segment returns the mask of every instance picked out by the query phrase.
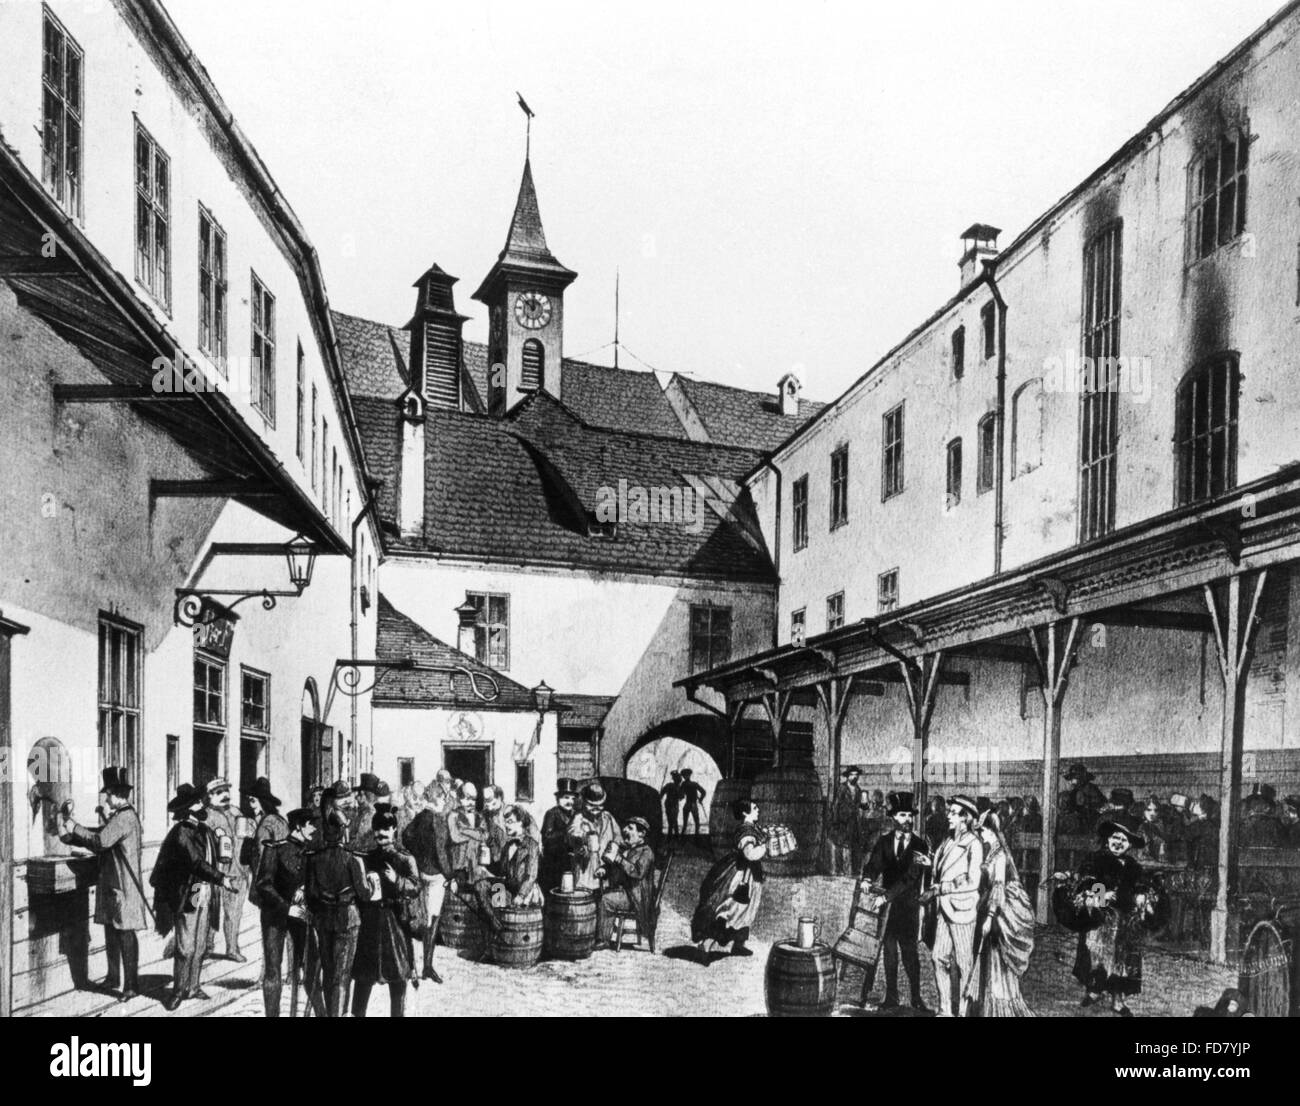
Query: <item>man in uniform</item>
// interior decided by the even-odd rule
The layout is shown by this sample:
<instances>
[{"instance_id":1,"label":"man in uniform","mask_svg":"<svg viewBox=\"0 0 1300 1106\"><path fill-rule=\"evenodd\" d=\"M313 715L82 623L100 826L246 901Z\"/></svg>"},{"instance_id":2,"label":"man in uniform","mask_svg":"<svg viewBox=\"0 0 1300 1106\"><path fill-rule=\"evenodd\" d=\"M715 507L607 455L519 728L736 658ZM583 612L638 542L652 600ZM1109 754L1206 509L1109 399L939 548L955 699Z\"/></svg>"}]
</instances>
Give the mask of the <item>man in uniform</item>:
<instances>
[{"instance_id":1,"label":"man in uniform","mask_svg":"<svg viewBox=\"0 0 1300 1106\"><path fill-rule=\"evenodd\" d=\"M921 884L925 871L932 864L926 839L913 831L915 813L912 794L907 792L889 792L887 804L893 823L892 831L879 836L866 863L864 874L884 888L889 905L883 944L886 985L883 1007L898 1007L898 966L900 954L910 990L912 1008L927 1010L921 997L919 957L917 949ZM864 1003L871 984L873 973L869 973L864 982Z\"/></svg>"},{"instance_id":2,"label":"man in uniform","mask_svg":"<svg viewBox=\"0 0 1300 1106\"><path fill-rule=\"evenodd\" d=\"M698 837L700 832L701 803L705 800L706 792L702 786L693 780L693 773L691 769L685 767L681 770L682 782L681 788L682 798L682 833L685 834L688 822L693 818L695 827L694 836Z\"/></svg>"},{"instance_id":3,"label":"man in uniform","mask_svg":"<svg viewBox=\"0 0 1300 1106\"><path fill-rule=\"evenodd\" d=\"M939 995L939 1017L955 1017L959 1013L954 1006L954 996L962 994L973 970L974 934L984 853L983 843L973 827L978 811L977 804L967 796L958 795L949 800L949 822L952 835L942 842L933 863L934 883L922 896L923 902L933 897L937 900L937 923L935 941L932 952Z\"/></svg>"},{"instance_id":4,"label":"man in uniform","mask_svg":"<svg viewBox=\"0 0 1300 1106\"><path fill-rule=\"evenodd\" d=\"M164 1004L166 1011L174 1012L185 998L209 999L201 987L201 969L203 957L211 942L215 919L211 911L213 885L229 894L235 887L227 872L218 867L215 837L206 825L208 813L204 792L188 783L182 783L168 806L175 822L162 844L150 878L155 894L156 923L159 934L164 936L174 928L173 991Z\"/></svg>"},{"instance_id":5,"label":"man in uniform","mask_svg":"<svg viewBox=\"0 0 1300 1106\"><path fill-rule=\"evenodd\" d=\"M315 957L306 958L308 927L304 906L304 887L306 854L315 830L309 810L299 809L290 812L286 823L287 837L268 841L262 850L255 880L257 902L260 907L263 947L262 987L266 1017L279 1017L282 991L282 969L286 936L290 945L290 969L294 979L301 978L305 966L310 1001L317 1016L325 1016L325 1007L318 989L314 985L316 973Z\"/></svg>"},{"instance_id":6,"label":"man in uniform","mask_svg":"<svg viewBox=\"0 0 1300 1106\"><path fill-rule=\"evenodd\" d=\"M434 967L435 944L440 915L444 904L447 884L454 872L447 810L438 802L430 800L401 833L402 846L414 856L420 874L424 912L424 926L421 933L423 957L422 978L441 984L442 980Z\"/></svg>"},{"instance_id":7,"label":"man in uniform","mask_svg":"<svg viewBox=\"0 0 1300 1106\"><path fill-rule=\"evenodd\" d=\"M305 854L304 899L311 914L320 962L327 1017L336 1018L346 1014L348 992L360 923L358 902L368 900L370 892L361 860L346 848L346 815L332 806L327 792L324 826L324 845Z\"/></svg>"},{"instance_id":8,"label":"man in uniform","mask_svg":"<svg viewBox=\"0 0 1300 1106\"><path fill-rule=\"evenodd\" d=\"M96 830L83 827L71 819L71 803L59 816L59 836L62 841L91 849L99 858L99 872L96 896L95 922L104 926L108 968L105 990L121 989L119 1002L127 1002L138 994L138 970L139 948L137 932L148 927L147 912L141 877L141 824L137 813L131 805L131 787L121 767L104 768L101 801L109 812L107 821Z\"/></svg>"},{"instance_id":9,"label":"man in uniform","mask_svg":"<svg viewBox=\"0 0 1300 1106\"><path fill-rule=\"evenodd\" d=\"M581 790L582 807L569 826L569 838L578 866L576 885L579 889L594 890L601 887L599 872L605 850L620 839L621 835L617 822L605 809L606 793L599 781L590 781Z\"/></svg>"},{"instance_id":10,"label":"man in uniform","mask_svg":"<svg viewBox=\"0 0 1300 1106\"><path fill-rule=\"evenodd\" d=\"M852 859L854 839L857 830L858 780L861 774L860 769L852 766L843 769L831 810L829 833L831 845L832 875L848 875Z\"/></svg>"},{"instance_id":11,"label":"man in uniform","mask_svg":"<svg viewBox=\"0 0 1300 1106\"><path fill-rule=\"evenodd\" d=\"M679 835L678 815L682 796L682 777L680 771L674 770L670 772L670 778L660 790L660 798L665 813L669 836Z\"/></svg>"},{"instance_id":12,"label":"man in uniform","mask_svg":"<svg viewBox=\"0 0 1300 1106\"><path fill-rule=\"evenodd\" d=\"M232 804L231 784L223 778L217 776L206 784L207 825L215 837L217 853L217 865L229 878L233 889L220 891L218 899L221 925L224 935L226 958L239 963L247 962L240 949L240 927L243 909L251 880L251 873L242 861L243 843L240 835L240 813Z\"/></svg>"},{"instance_id":13,"label":"man in uniform","mask_svg":"<svg viewBox=\"0 0 1300 1106\"><path fill-rule=\"evenodd\" d=\"M577 795L577 787L573 778L561 777L557 780L556 804L545 813L541 828L541 843L542 847L539 878L544 896L559 888L564 873L572 870L571 844L569 837L569 830L574 818L574 808Z\"/></svg>"}]
</instances>

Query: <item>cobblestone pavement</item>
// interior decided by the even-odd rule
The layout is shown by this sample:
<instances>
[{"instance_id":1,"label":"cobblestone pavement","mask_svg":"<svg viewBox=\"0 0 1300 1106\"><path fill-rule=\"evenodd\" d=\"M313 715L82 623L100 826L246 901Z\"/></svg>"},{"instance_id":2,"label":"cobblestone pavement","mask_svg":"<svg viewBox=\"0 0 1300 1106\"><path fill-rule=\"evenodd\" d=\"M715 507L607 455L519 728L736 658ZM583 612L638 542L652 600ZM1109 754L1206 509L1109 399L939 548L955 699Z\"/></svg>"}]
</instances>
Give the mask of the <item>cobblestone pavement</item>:
<instances>
[{"instance_id":1,"label":"cobblestone pavement","mask_svg":"<svg viewBox=\"0 0 1300 1106\"><path fill-rule=\"evenodd\" d=\"M677 955L689 941L689 920L699 882L709 863L703 856L680 856L675 864L661 914L657 956L645 951L597 951L589 960L576 962L544 961L532 969L518 970L458 958L452 950L439 948L437 962L445 984L424 983L408 997L408 1016L741 1016L764 1016L764 964L773 941L790 937L799 914L821 917L824 937L832 937L845 926L852 893L852 881L827 877L769 878L752 941L753 957L723 959L707 967ZM1147 949L1144 991L1129 1002L1136 1016L1188 1016L1197 1004L1214 1003L1224 987L1235 985L1235 972L1155 948ZM1079 1009L1080 988L1070 975L1076 938L1057 926L1041 929L1023 988L1028 1004L1041 1016L1112 1017L1107 1007ZM226 982L231 989L244 988L246 993L216 1012L223 1016L262 1016L262 1001L255 977L242 970ZM841 1016L863 1016L855 1006L859 979L849 976L837 1013ZM936 993L931 963L922 947L922 980L925 1003L936 1006ZM388 995L378 987L370 1002L370 1017L387 1017Z\"/></svg>"}]
</instances>

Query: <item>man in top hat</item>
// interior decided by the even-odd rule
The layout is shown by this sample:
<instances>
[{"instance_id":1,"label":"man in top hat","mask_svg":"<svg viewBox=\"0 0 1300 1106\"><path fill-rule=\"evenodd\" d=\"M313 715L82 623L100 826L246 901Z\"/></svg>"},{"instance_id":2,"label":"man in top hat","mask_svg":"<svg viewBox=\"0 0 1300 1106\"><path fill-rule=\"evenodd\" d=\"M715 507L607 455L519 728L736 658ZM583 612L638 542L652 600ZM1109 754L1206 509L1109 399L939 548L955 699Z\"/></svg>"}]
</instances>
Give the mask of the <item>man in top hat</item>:
<instances>
[{"instance_id":1,"label":"man in top hat","mask_svg":"<svg viewBox=\"0 0 1300 1106\"><path fill-rule=\"evenodd\" d=\"M1071 788L1062 794L1060 815L1075 832L1088 832L1094 827L1106 801L1103 794L1093 781L1095 777L1082 762L1074 762L1065 770L1064 778Z\"/></svg>"},{"instance_id":2,"label":"man in top hat","mask_svg":"<svg viewBox=\"0 0 1300 1106\"><path fill-rule=\"evenodd\" d=\"M401 833L402 844L415 860L420 877L423 900L424 925L421 934L423 961L422 978L441 984L442 979L434 967L435 942L447 885L455 871L448 826L448 811L440 802L428 801Z\"/></svg>"},{"instance_id":3,"label":"man in top hat","mask_svg":"<svg viewBox=\"0 0 1300 1106\"><path fill-rule=\"evenodd\" d=\"M682 773L677 770L671 770L668 780L660 790L660 800L665 814L669 836L679 835L678 815L682 797Z\"/></svg>"},{"instance_id":4,"label":"man in top hat","mask_svg":"<svg viewBox=\"0 0 1300 1106\"><path fill-rule=\"evenodd\" d=\"M572 848L569 831L575 815L574 807L578 794L576 782L572 778L560 777L557 781L556 804L547 811L543 818L541 830L541 856L539 878L544 896L548 895L559 887L562 875L572 869Z\"/></svg>"},{"instance_id":5,"label":"man in top hat","mask_svg":"<svg viewBox=\"0 0 1300 1106\"><path fill-rule=\"evenodd\" d=\"M380 802L388 803L391 793L389 785L373 773L362 773L355 791L355 806L351 815L350 838L351 847L358 852L366 852L373 848L375 841L371 827L376 804Z\"/></svg>"},{"instance_id":6,"label":"man in top hat","mask_svg":"<svg viewBox=\"0 0 1300 1106\"><path fill-rule=\"evenodd\" d=\"M900 954L909 985L912 1008L926 1010L921 996L918 938L921 885L924 874L931 864L930 850L924 837L914 832L915 811L912 792L889 792L887 807L893 822L892 829L880 835L866 863L864 875L884 888L889 907L884 936L883 949L886 985L883 1007L898 1007L898 966ZM864 1004L872 983L872 972L864 980L863 998Z\"/></svg>"},{"instance_id":7,"label":"man in top hat","mask_svg":"<svg viewBox=\"0 0 1300 1106\"><path fill-rule=\"evenodd\" d=\"M688 822L694 820L694 835L698 838L700 831L701 805L706 797L706 791L698 782L694 781L692 769L684 768L681 772L682 819L681 824L683 834L685 834Z\"/></svg>"},{"instance_id":8,"label":"man in top hat","mask_svg":"<svg viewBox=\"0 0 1300 1106\"><path fill-rule=\"evenodd\" d=\"M618 841L622 837L616 821L605 809L607 794L598 780L592 780L581 788L581 808L571 822L568 833L577 866L576 884L579 889L590 890L600 889L601 884L599 873L602 856L609 845Z\"/></svg>"},{"instance_id":9,"label":"man in top hat","mask_svg":"<svg viewBox=\"0 0 1300 1106\"><path fill-rule=\"evenodd\" d=\"M323 798L323 844L305 853L304 900L310 913L319 958L327 1017L336 1018L346 1012L348 992L360 923L358 903L370 897L370 890L361 860L347 848L347 814L338 808L334 788L329 788ZM345 782L340 781L344 789L351 790Z\"/></svg>"},{"instance_id":10,"label":"man in top hat","mask_svg":"<svg viewBox=\"0 0 1300 1106\"><path fill-rule=\"evenodd\" d=\"M155 891L155 917L157 932L164 937L174 928L173 991L163 1006L170 1012L176 1010L185 998L208 999L201 987L201 965L216 926L216 916L212 911L212 888L230 893L235 886L227 871L218 866L217 841L206 824L209 814L204 791L188 783L182 783L168 806L175 822L162 843L149 880Z\"/></svg>"},{"instance_id":11,"label":"man in top hat","mask_svg":"<svg viewBox=\"0 0 1300 1106\"><path fill-rule=\"evenodd\" d=\"M256 902L260 906L263 946L262 987L266 1017L280 1017L282 973L286 936L290 947L290 970L295 981L301 978L305 967L308 984L308 997L317 1016L325 1016L325 1006L316 982L317 956L307 957L309 924L306 916L304 890L306 855L315 830L310 809L298 809L290 812L286 824L287 836L267 841L260 854L260 862L255 876Z\"/></svg>"},{"instance_id":12,"label":"man in top hat","mask_svg":"<svg viewBox=\"0 0 1300 1106\"><path fill-rule=\"evenodd\" d=\"M147 910L141 875L141 822L131 803L132 787L121 767L110 767L103 770L103 785L100 792L101 803L108 812L107 820L97 829L88 829L72 820L71 802L65 803L59 814L59 836L63 842L91 849L100 858L94 922L104 926L108 966L105 989L114 990L121 986L119 1001L126 1002L138 994L138 969L139 947L137 932L148 927Z\"/></svg>"},{"instance_id":13,"label":"man in top hat","mask_svg":"<svg viewBox=\"0 0 1300 1106\"><path fill-rule=\"evenodd\" d=\"M829 836L831 847L832 875L849 874L857 825L857 811L859 794L858 781L862 772L855 765L843 769L830 812Z\"/></svg>"},{"instance_id":14,"label":"man in top hat","mask_svg":"<svg viewBox=\"0 0 1300 1106\"><path fill-rule=\"evenodd\" d=\"M932 952L939 995L939 1017L952 1017L961 1014L953 996L963 994L973 968L974 935L984 851L983 843L974 829L978 808L975 801L963 794L951 797L948 807L950 834L940 845L932 865L934 883L921 897L921 901L935 900L937 905L936 934Z\"/></svg>"},{"instance_id":15,"label":"man in top hat","mask_svg":"<svg viewBox=\"0 0 1300 1106\"><path fill-rule=\"evenodd\" d=\"M226 958L239 963L247 962L240 948L240 924L251 881L251 872L243 862L244 851L240 812L232 803L232 790L230 782L220 776L208 781L205 790L207 809L207 826L214 836L217 853L217 866L230 877L232 889L219 891L218 906L224 938Z\"/></svg>"},{"instance_id":16,"label":"man in top hat","mask_svg":"<svg viewBox=\"0 0 1300 1106\"><path fill-rule=\"evenodd\" d=\"M649 940L654 930L655 853L647 842L650 830L649 822L641 816L632 816L623 827L623 844L614 859L605 858L598 874L609 883L598 904L598 932L614 944L617 935L609 915L612 910L632 911L636 917L638 943L642 938Z\"/></svg>"},{"instance_id":17,"label":"man in top hat","mask_svg":"<svg viewBox=\"0 0 1300 1106\"><path fill-rule=\"evenodd\" d=\"M268 777L258 777L245 799L256 823L253 835L243 840L241 851L241 862L250 872L249 900L259 907L257 877L263 852L268 845L289 837L289 827L285 819L279 812L281 801L272 791Z\"/></svg>"}]
</instances>

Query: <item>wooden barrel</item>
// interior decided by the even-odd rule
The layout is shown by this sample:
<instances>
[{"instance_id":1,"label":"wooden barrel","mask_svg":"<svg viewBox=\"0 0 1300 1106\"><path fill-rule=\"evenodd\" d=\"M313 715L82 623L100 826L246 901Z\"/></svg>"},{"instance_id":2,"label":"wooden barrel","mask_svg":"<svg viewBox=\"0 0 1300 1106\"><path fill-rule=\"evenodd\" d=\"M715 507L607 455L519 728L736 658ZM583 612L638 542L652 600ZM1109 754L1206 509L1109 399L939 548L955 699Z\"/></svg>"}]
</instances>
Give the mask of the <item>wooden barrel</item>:
<instances>
[{"instance_id":1,"label":"wooden barrel","mask_svg":"<svg viewBox=\"0 0 1300 1106\"><path fill-rule=\"evenodd\" d=\"M543 913L540 907L502 908L498 913L502 927L494 936L492 942L492 953L494 961L501 966L513 968L525 968L534 966L540 958L543 946Z\"/></svg>"},{"instance_id":2,"label":"wooden barrel","mask_svg":"<svg viewBox=\"0 0 1300 1106\"><path fill-rule=\"evenodd\" d=\"M715 858L728 854L735 846L736 834L741 822L733 816L731 805L738 800L748 800L751 796L752 780L725 778L719 781L709 804L709 817L711 849Z\"/></svg>"},{"instance_id":3,"label":"wooden barrel","mask_svg":"<svg viewBox=\"0 0 1300 1106\"><path fill-rule=\"evenodd\" d=\"M795 942L785 941L773 945L767 961L765 975L765 997L769 1017L828 1017L833 1012L836 998L836 973L831 948L819 941L810 949L800 949Z\"/></svg>"},{"instance_id":4,"label":"wooden barrel","mask_svg":"<svg viewBox=\"0 0 1300 1106\"><path fill-rule=\"evenodd\" d=\"M1279 925L1273 921L1258 922L1251 931L1245 946L1239 978L1239 987L1251 1013L1259 1017L1287 1017L1291 1015L1294 1000L1293 975L1297 967L1292 958L1294 951Z\"/></svg>"},{"instance_id":5,"label":"wooden barrel","mask_svg":"<svg viewBox=\"0 0 1300 1106\"><path fill-rule=\"evenodd\" d=\"M783 768L764 771L753 782L749 798L759 807L759 821L766 825L777 823L787 826L794 833L798 847L792 852L780 857L768 857L763 867L775 875L807 875L816 871L821 849L824 803L821 783L815 768Z\"/></svg>"},{"instance_id":6,"label":"wooden barrel","mask_svg":"<svg viewBox=\"0 0 1300 1106\"><path fill-rule=\"evenodd\" d=\"M477 912L476 905L460 895L448 893L440 920L438 938L446 947L457 950L465 957L479 958L487 947L487 934L485 925Z\"/></svg>"},{"instance_id":7,"label":"wooden barrel","mask_svg":"<svg viewBox=\"0 0 1300 1106\"><path fill-rule=\"evenodd\" d=\"M549 895L546 903L544 948L549 957L567 960L581 960L590 957L594 948L597 931L597 908L595 894L589 891L562 892L554 889Z\"/></svg>"}]
</instances>

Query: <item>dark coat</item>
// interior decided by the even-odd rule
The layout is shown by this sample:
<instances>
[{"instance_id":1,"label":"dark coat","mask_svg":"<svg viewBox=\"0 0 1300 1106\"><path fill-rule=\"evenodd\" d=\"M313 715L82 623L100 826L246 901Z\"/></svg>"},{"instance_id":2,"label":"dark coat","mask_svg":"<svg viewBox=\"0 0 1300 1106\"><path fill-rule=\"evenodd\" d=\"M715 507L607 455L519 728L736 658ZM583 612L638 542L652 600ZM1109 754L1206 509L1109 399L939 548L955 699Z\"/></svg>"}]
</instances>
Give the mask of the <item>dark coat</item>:
<instances>
[{"instance_id":1,"label":"dark coat","mask_svg":"<svg viewBox=\"0 0 1300 1106\"><path fill-rule=\"evenodd\" d=\"M479 867L478 858L479 845L489 840L489 828L477 812L467 814L458 809L448 813L448 832L450 837L453 872L458 875L472 876Z\"/></svg>"},{"instance_id":2,"label":"dark coat","mask_svg":"<svg viewBox=\"0 0 1300 1106\"><path fill-rule=\"evenodd\" d=\"M512 842L517 846L511 856L510 841L506 843L501 855L492 868L512 895L528 898L538 884L541 846L532 838L526 834Z\"/></svg>"},{"instance_id":3,"label":"dark coat","mask_svg":"<svg viewBox=\"0 0 1300 1106\"><path fill-rule=\"evenodd\" d=\"M878 838L865 865L864 874L869 878L880 882L890 903L890 915L886 925L891 930L909 924L914 929L918 914L921 885L926 869L913 860L918 855L930 855L930 850L924 838L913 832L906 847L900 855L896 848L896 832L891 830Z\"/></svg>"},{"instance_id":4,"label":"dark coat","mask_svg":"<svg viewBox=\"0 0 1300 1106\"><path fill-rule=\"evenodd\" d=\"M548 810L544 816L541 828L542 849L539 876L543 892L548 895L559 886L563 872L571 870L571 846L568 833L574 816L574 811L567 811L558 805Z\"/></svg>"},{"instance_id":5,"label":"dark coat","mask_svg":"<svg viewBox=\"0 0 1300 1106\"><path fill-rule=\"evenodd\" d=\"M369 895L362 861L339 842L306 852L304 882L305 899L317 929L323 932L341 932L357 928L361 922L357 903Z\"/></svg>"},{"instance_id":6,"label":"dark coat","mask_svg":"<svg viewBox=\"0 0 1300 1106\"><path fill-rule=\"evenodd\" d=\"M848 846L853 843L857 828L858 787L843 781L838 787L833 803L830 822L831 838L832 843L839 846Z\"/></svg>"},{"instance_id":7,"label":"dark coat","mask_svg":"<svg viewBox=\"0 0 1300 1106\"><path fill-rule=\"evenodd\" d=\"M288 838L289 832L287 821L278 812L268 811L259 819L253 837L243 839L241 847L241 862L250 868L250 884L249 899L255 905L260 905L257 879L265 849L270 845Z\"/></svg>"},{"instance_id":8,"label":"dark coat","mask_svg":"<svg viewBox=\"0 0 1300 1106\"><path fill-rule=\"evenodd\" d=\"M119 930L144 930L149 924L141 874L141 826L137 811L128 806L110 813L107 823L95 830L73 824L65 840L92 850L100 857L94 922Z\"/></svg>"},{"instance_id":9,"label":"dark coat","mask_svg":"<svg viewBox=\"0 0 1300 1106\"><path fill-rule=\"evenodd\" d=\"M402 832L401 839L403 846L414 857L421 875L428 876L440 874L450 878L454 870L447 816L426 807L415 816Z\"/></svg>"},{"instance_id":10,"label":"dark coat","mask_svg":"<svg viewBox=\"0 0 1300 1106\"><path fill-rule=\"evenodd\" d=\"M173 825L162 844L149 881L155 892L156 929L163 935L171 931L176 914L196 912L197 906L193 890L200 883L220 884L226 875L215 864L216 848L213 836L205 824L182 821ZM210 914L210 923L216 929L220 913L214 909Z\"/></svg>"},{"instance_id":11,"label":"dark coat","mask_svg":"<svg viewBox=\"0 0 1300 1106\"><path fill-rule=\"evenodd\" d=\"M360 924L353 970L354 981L361 983L381 983L400 982L415 977L412 939L409 932L409 910L420 889L419 871L413 858L409 853L390 847L377 846L362 857L366 873L375 872L381 875L381 899L373 902L365 901L360 905ZM383 876L383 868L391 865L396 879L390 880Z\"/></svg>"},{"instance_id":12,"label":"dark coat","mask_svg":"<svg viewBox=\"0 0 1300 1106\"><path fill-rule=\"evenodd\" d=\"M255 881L259 905L264 916L282 923L288 919L290 907L298 891L304 887L307 850L305 842L290 838L269 842L263 849Z\"/></svg>"},{"instance_id":13,"label":"dark coat","mask_svg":"<svg viewBox=\"0 0 1300 1106\"><path fill-rule=\"evenodd\" d=\"M616 862L605 861L607 877L611 889L616 892L622 890L626 895L630 906L636 913L639 934L646 935L653 933L656 859L653 849L647 843L622 849Z\"/></svg>"}]
</instances>

